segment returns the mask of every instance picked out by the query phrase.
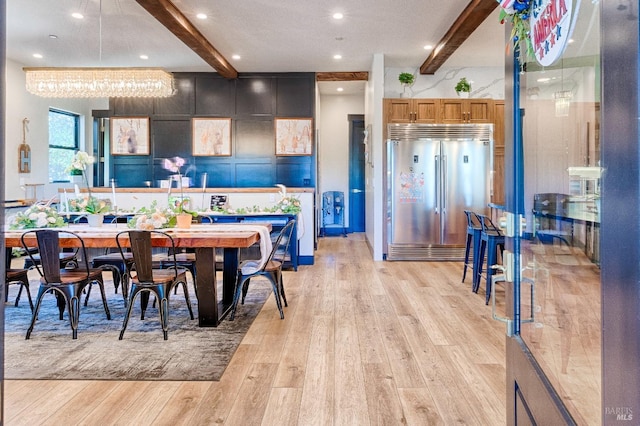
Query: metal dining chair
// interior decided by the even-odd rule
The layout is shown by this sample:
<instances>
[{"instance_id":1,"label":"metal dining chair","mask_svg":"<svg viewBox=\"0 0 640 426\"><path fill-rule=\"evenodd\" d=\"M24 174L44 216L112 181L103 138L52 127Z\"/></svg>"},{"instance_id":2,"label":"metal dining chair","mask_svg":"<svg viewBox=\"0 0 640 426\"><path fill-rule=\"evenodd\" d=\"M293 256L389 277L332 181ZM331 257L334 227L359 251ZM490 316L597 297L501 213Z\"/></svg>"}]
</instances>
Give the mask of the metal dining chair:
<instances>
[{"instance_id":1,"label":"metal dining chair","mask_svg":"<svg viewBox=\"0 0 640 426\"><path fill-rule=\"evenodd\" d=\"M292 237L292 233L296 220L290 220L282 229L273 245L272 250L263 266L259 269L255 270L252 266L256 265L256 260L247 260L240 263L239 267L230 320L234 320L238 302L244 303L250 281L252 278L261 277L267 278L271 283L281 320L284 316L282 305L288 306L286 299L282 277L282 268L287 256L289 243Z\"/></svg>"},{"instance_id":2,"label":"metal dining chair","mask_svg":"<svg viewBox=\"0 0 640 426\"><path fill-rule=\"evenodd\" d=\"M169 301L171 294L171 290L180 285L182 286L185 298L191 319L194 319L187 286L186 275L186 269L178 267L175 255L175 244L173 238L168 234L162 231L128 230L116 234L116 242L123 261L129 247L133 256L133 268L127 267L128 281L131 285L127 304L127 310L119 337L121 341L127 327L136 297L141 294L141 320L144 320L145 312L147 308L150 294L154 294L159 303L159 314L164 340L168 340L168 331ZM169 243L169 248L173 255L173 267L166 269L153 269L152 236L166 239Z\"/></svg>"},{"instance_id":3,"label":"metal dining chair","mask_svg":"<svg viewBox=\"0 0 640 426\"><path fill-rule=\"evenodd\" d=\"M21 237L21 243L34 262L36 269L41 276L39 289L31 322L26 334L26 339L29 339L35 325L42 300L47 293L54 293L57 298L60 320L62 320L65 308L67 309L71 326L73 339L77 339L77 330L82 292L93 284L97 284L100 288L103 305L107 319L111 319L106 297L102 275L102 270L90 268L87 262L74 268L61 268L59 258L60 248L60 236L76 239L79 246L79 252L83 259L87 260L87 253L84 242L80 236L74 232L45 229L24 232ZM36 263L27 243L35 235L40 256L40 262Z\"/></svg>"}]
</instances>

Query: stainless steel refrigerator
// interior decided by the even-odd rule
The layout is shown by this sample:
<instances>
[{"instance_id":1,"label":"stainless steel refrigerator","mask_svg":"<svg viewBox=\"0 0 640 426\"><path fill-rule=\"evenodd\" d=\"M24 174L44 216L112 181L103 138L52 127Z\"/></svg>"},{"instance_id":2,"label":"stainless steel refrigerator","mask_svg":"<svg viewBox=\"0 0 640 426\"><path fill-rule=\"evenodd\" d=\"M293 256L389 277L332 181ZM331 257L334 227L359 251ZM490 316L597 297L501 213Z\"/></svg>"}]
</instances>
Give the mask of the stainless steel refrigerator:
<instances>
[{"instance_id":1,"label":"stainless steel refrigerator","mask_svg":"<svg viewBox=\"0 0 640 426\"><path fill-rule=\"evenodd\" d=\"M493 176L493 124L454 124L440 125L418 124L389 124L387 146L387 174L386 191L387 197L386 260L460 260L464 258L464 249L466 238L466 221L464 209L486 214L491 199Z\"/></svg>"}]
</instances>

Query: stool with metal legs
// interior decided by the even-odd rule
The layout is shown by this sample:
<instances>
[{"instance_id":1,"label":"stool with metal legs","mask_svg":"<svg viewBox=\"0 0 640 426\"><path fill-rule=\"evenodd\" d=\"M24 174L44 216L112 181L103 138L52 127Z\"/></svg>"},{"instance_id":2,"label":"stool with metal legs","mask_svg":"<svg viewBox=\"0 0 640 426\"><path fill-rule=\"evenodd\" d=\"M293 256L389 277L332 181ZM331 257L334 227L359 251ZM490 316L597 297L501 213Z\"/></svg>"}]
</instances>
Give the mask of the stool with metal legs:
<instances>
[{"instance_id":1,"label":"stool with metal legs","mask_svg":"<svg viewBox=\"0 0 640 426\"><path fill-rule=\"evenodd\" d=\"M464 282L469 264L469 258L471 250L471 245L473 248L472 270L473 274L472 276L475 283L475 277L477 274L477 261L479 253L481 232L482 231L482 227L478 220L476 215L472 212L464 209L464 211L467 221L467 232L464 263L462 281Z\"/></svg>"},{"instance_id":2,"label":"stool with metal legs","mask_svg":"<svg viewBox=\"0 0 640 426\"><path fill-rule=\"evenodd\" d=\"M479 251L477 264L478 268L477 274L474 279L473 291L477 293L482 277L483 266L485 253L487 257L486 278L486 304L488 304L490 298L491 284L491 278L495 272L492 266L497 264L498 259L497 254L499 248L502 254L504 250L505 238L502 232L491 220L487 215L475 214L482 226L480 247Z\"/></svg>"}]
</instances>

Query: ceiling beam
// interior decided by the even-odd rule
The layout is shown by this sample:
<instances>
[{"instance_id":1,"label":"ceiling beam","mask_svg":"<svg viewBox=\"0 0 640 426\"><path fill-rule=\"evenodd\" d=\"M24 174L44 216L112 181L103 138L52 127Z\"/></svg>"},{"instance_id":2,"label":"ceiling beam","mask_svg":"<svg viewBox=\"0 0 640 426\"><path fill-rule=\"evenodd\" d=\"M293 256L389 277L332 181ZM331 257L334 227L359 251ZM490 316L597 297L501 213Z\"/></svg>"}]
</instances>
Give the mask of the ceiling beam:
<instances>
[{"instance_id":1,"label":"ceiling beam","mask_svg":"<svg viewBox=\"0 0 640 426\"><path fill-rule=\"evenodd\" d=\"M316 81L368 81L368 72L317 72L316 75Z\"/></svg>"},{"instance_id":2,"label":"ceiling beam","mask_svg":"<svg viewBox=\"0 0 640 426\"><path fill-rule=\"evenodd\" d=\"M420 68L420 74L434 74L446 61L493 11L499 4L494 0L472 0L459 16L436 46Z\"/></svg>"},{"instance_id":3,"label":"ceiling beam","mask_svg":"<svg viewBox=\"0 0 640 426\"><path fill-rule=\"evenodd\" d=\"M197 54L207 63L215 69L217 73L226 78L237 78L238 73L228 61L214 47L173 3L169 0L135 0L144 8L178 38Z\"/></svg>"}]
</instances>

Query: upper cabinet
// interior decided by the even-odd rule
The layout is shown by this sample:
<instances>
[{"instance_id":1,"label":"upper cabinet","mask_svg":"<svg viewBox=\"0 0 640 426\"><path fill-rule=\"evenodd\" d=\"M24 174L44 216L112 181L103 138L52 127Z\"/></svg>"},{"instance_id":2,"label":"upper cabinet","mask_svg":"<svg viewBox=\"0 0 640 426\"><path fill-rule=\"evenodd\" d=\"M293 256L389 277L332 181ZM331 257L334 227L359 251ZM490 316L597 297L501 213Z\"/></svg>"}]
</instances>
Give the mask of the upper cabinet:
<instances>
[{"instance_id":1,"label":"upper cabinet","mask_svg":"<svg viewBox=\"0 0 640 426\"><path fill-rule=\"evenodd\" d=\"M384 99L384 115L386 123L425 123L429 124L444 123L448 124L471 123L493 123L494 117L494 101L489 99L411 99L399 98L401 99Z\"/></svg>"},{"instance_id":2,"label":"upper cabinet","mask_svg":"<svg viewBox=\"0 0 640 426\"><path fill-rule=\"evenodd\" d=\"M440 122L448 124L461 123L493 123L494 101L490 99L440 99L441 109L441 113Z\"/></svg>"},{"instance_id":3,"label":"upper cabinet","mask_svg":"<svg viewBox=\"0 0 640 426\"><path fill-rule=\"evenodd\" d=\"M384 99L384 110L385 118L387 123L427 123L429 124L438 123L440 102L439 99L403 99Z\"/></svg>"}]
</instances>

